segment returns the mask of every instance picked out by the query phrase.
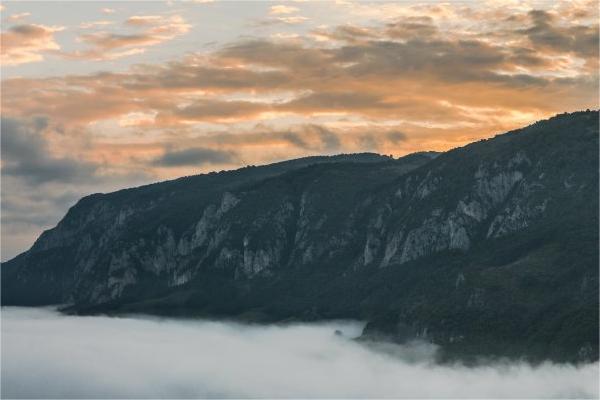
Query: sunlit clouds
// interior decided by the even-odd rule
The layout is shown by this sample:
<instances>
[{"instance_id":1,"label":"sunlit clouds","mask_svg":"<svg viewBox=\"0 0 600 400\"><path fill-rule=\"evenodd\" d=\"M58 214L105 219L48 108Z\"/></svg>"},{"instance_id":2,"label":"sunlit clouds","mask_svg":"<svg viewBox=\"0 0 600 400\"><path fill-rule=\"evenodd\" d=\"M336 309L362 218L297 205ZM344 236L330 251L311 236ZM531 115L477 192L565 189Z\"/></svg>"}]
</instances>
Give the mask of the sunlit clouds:
<instances>
[{"instance_id":1,"label":"sunlit clouds","mask_svg":"<svg viewBox=\"0 0 600 400\"><path fill-rule=\"evenodd\" d=\"M480 3L335 2L237 3L225 2L113 3L108 8L99 3L88 3L89 14L77 21L44 21L31 2L18 8L11 1L3 12L2 53L2 118L11 120L11 130L37 138L30 144L44 154L39 160L82 163L94 188L78 183L74 175L61 181L62 189L83 193L177 176L317 154L370 151L398 156L421 150L441 151L527 124L560 112L598 107L598 10L595 2L531 3L505 1ZM21 189L35 182L45 188L59 183L34 174L15 176L15 163L3 157L3 171Z\"/></svg>"},{"instance_id":2,"label":"sunlit clouds","mask_svg":"<svg viewBox=\"0 0 600 400\"><path fill-rule=\"evenodd\" d=\"M1 47L1 60L3 65L17 65L25 63L44 61L44 53L52 51L56 51L60 49L60 45L55 41L54 34L64 29L63 27L39 25L35 24L14 25L7 30L2 32L0 37Z\"/></svg>"}]
</instances>

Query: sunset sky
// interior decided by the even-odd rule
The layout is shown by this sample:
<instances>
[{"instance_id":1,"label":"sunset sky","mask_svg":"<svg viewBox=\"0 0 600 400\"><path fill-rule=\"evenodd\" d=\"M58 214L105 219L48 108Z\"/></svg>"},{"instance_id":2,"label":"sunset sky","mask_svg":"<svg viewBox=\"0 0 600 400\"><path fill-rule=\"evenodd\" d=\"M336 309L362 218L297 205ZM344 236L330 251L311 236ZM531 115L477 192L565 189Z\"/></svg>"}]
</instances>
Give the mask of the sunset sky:
<instances>
[{"instance_id":1,"label":"sunset sky","mask_svg":"<svg viewBox=\"0 0 600 400\"><path fill-rule=\"evenodd\" d=\"M598 107L598 5L597 1L545 2L500 1L490 2L268 2L157 1L151 2L3 2L1 14L2 216L2 261L27 249L43 229L51 228L81 196L192 174L312 155L370 151L398 156L421 150L446 150L563 112Z\"/></svg>"}]
</instances>

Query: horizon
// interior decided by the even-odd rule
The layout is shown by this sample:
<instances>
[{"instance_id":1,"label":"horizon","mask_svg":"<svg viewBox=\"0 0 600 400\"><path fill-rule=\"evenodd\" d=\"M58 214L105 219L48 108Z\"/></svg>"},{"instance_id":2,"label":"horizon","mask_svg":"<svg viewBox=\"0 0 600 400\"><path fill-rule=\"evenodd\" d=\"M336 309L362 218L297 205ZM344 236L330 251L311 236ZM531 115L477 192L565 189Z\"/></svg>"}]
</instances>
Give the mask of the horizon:
<instances>
[{"instance_id":1,"label":"horizon","mask_svg":"<svg viewBox=\"0 0 600 400\"><path fill-rule=\"evenodd\" d=\"M547 2L362 2L171 2L29 2L3 1L0 7L2 23L2 262L28 249L43 230L55 226L69 207L86 194L119 190L199 174L314 156L370 152L398 157L422 151L443 152L501 134L562 113L598 108L598 6L593 0L554 4Z\"/></svg>"}]
</instances>

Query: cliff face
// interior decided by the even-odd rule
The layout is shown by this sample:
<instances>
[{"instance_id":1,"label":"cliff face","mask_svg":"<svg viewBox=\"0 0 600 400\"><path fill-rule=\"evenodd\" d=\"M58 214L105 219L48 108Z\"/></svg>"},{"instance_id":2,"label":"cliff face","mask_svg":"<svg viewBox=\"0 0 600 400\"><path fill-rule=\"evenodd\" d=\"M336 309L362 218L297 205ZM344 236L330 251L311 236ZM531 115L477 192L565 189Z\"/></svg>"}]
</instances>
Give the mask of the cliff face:
<instances>
[{"instance_id":1,"label":"cliff face","mask_svg":"<svg viewBox=\"0 0 600 400\"><path fill-rule=\"evenodd\" d=\"M266 320L332 318L362 318L369 321L365 335L387 335L396 339L420 337L443 345L450 355L491 354L576 361L598 358L598 112L581 112L552 118L519 130L444 153L418 153L396 160L371 154L311 158L258 167L191 177L112 193L91 195L79 201L55 228L43 233L30 250L2 265L2 303L32 305L57 303L70 304L73 312L138 312L232 316Z\"/></svg>"}]
</instances>

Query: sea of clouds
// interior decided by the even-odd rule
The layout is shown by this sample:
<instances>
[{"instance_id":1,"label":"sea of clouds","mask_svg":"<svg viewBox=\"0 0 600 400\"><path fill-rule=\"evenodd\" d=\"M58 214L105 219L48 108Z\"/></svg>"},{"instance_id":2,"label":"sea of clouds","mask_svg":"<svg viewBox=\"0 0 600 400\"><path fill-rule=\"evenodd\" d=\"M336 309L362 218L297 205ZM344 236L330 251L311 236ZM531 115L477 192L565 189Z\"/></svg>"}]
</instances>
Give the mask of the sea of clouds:
<instances>
[{"instance_id":1,"label":"sea of clouds","mask_svg":"<svg viewBox=\"0 0 600 400\"><path fill-rule=\"evenodd\" d=\"M594 398L599 396L598 363L581 366L546 364L534 367L524 363L499 363L468 367L457 365L436 365L433 361L436 347L422 343L404 346L388 345L374 348L351 340L362 332L362 324L355 322L338 322L263 326L201 320L162 319L136 316L121 318L64 316L50 309L3 307L1 311L1 398L196 398L200 397L271 398L275 397L314 398L432 397L455 398Z\"/></svg>"}]
</instances>

